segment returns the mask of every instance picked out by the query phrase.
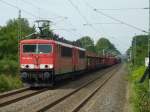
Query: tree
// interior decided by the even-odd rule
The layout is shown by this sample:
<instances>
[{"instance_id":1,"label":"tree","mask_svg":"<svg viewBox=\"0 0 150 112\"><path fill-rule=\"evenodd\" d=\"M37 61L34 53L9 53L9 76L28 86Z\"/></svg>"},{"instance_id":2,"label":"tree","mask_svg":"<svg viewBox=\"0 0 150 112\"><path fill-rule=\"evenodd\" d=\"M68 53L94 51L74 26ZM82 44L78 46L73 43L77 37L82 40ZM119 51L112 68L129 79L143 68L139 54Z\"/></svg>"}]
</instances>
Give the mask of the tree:
<instances>
[{"instance_id":1,"label":"tree","mask_svg":"<svg viewBox=\"0 0 150 112\"><path fill-rule=\"evenodd\" d=\"M21 29L21 37L23 37L35 31L36 30L32 27L30 27L28 21L25 19L12 19L14 20L9 20L6 25L6 26L1 27L0 30L0 73L4 73L5 75L5 71L7 73L13 70L14 71L13 73L14 75L17 71L17 69L16 69L18 65L17 66L18 54L18 48L19 36L18 38L19 24L17 23L20 23Z\"/></svg>"},{"instance_id":2,"label":"tree","mask_svg":"<svg viewBox=\"0 0 150 112\"><path fill-rule=\"evenodd\" d=\"M95 52L96 50L95 51L94 41L90 38L92 37L86 36L85 36L81 38L76 41L76 43L77 43L82 47L88 50L88 51L92 51Z\"/></svg>"},{"instance_id":3,"label":"tree","mask_svg":"<svg viewBox=\"0 0 150 112\"><path fill-rule=\"evenodd\" d=\"M135 65L140 66L140 65L144 65L145 61L145 57L148 57L148 39L149 39L147 35L139 35L134 37L133 37L131 49L132 54L131 58L132 56L132 61Z\"/></svg>"},{"instance_id":4,"label":"tree","mask_svg":"<svg viewBox=\"0 0 150 112\"><path fill-rule=\"evenodd\" d=\"M96 44L96 52L99 54L103 54L103 51L105 51L105 53L111 52L112 53L118 55L116 54L120 54L120 53L115 47L108 39L104 38L100 38Z\"/></svg>"}]
</instances>

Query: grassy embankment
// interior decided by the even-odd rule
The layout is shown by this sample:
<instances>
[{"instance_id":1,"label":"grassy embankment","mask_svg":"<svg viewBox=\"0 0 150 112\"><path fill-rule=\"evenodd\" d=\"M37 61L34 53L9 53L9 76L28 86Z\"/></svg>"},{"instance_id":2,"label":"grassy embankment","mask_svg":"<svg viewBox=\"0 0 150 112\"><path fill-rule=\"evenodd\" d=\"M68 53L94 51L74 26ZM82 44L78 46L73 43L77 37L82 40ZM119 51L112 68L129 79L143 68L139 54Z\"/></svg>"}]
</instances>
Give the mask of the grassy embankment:
<instances>
[{"instance_id":1,"label":"grassy embankment","mask_svg":"<svg viewBox=\"0 0 150 112\"><path fill-rule=\"evenodd\" d=\"M137 67L133 67L129 65L129 77L130 93L130 100L131 108L132 112L150 112L150 95L148 93L148 77L147 80L144 81L144 83L139 83L140 79L144 73L144 72L146 68L143 66Z\"/></svg>"}]
</instances>

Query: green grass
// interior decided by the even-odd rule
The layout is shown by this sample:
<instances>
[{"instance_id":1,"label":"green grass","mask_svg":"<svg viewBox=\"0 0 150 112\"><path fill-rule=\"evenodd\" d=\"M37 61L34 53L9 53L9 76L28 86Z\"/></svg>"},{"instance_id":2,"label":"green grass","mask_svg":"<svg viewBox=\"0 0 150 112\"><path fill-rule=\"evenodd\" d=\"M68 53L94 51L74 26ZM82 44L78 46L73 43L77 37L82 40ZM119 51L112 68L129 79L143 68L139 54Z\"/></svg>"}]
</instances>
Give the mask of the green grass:
<instances>
[{"instance_id":1,"label":"green grass","mask_svg":"<svg viewBox=\"0 0 150 112\"><path fill-rule=\"evenodd\" d=\"M16 89L22 87L22 83L19 77L18 76L4 75L0 75L0 92L8 91L11 90Z\"/></svg>"},{"instance_id":2,"label":"green grass","mask_svg":"<svg viewBox=\"0 0 150 112\"><path fill-rule=\"evenodd\" d=\"M130 67L130 71L129 80L131 88L131 93L130 91L131 95L131 103L133 110L133 112L150 112L150 98L148 92L148 79L144 81L146 82L142 83L139 83L139 81L143 74L144 74L145 68L146 67L143 66L139 67Z\"/></svg>"}]
</instances>

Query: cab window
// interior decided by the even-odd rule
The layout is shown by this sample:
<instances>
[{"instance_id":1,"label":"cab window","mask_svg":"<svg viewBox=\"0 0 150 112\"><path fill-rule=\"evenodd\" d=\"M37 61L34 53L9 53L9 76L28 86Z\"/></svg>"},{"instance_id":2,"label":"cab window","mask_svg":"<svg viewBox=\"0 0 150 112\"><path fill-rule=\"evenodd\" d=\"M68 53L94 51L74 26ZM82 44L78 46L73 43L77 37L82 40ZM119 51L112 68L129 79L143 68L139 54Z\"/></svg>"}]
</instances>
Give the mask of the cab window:
<instances>
[{"instance_id":1,"label":"cab window","mask_svg":"<svg viewBox=\"0 0 150 112\"><path fill-rule=\"evenodd\" d=\"M23 52L26 53L36 53L36 45L23 45Z\"/></svg>"},{"instance_id":2,"label":"cab window","mask_svg":"<svg viewBox=\"0 0 150 112\"><path fill-rule=\"evenodd\" d=\"M45 45L41 44L43 45L38 45L38 53L40 54L44 53L48 53L52 52L52 46L51 45L47 45L43 44Z\"/></svg>"},{"instance_id":3,"label":"cab window","mask_svg":"<svg viewBox=\"0 0 150 112\"><path fill-rule=\"evenodd\" d=\"M23 53L31 53L42 54L51 53L52 51L52 46L48 44L33 44L31 45L23 45Z\"/></svg>"}]
</instances>

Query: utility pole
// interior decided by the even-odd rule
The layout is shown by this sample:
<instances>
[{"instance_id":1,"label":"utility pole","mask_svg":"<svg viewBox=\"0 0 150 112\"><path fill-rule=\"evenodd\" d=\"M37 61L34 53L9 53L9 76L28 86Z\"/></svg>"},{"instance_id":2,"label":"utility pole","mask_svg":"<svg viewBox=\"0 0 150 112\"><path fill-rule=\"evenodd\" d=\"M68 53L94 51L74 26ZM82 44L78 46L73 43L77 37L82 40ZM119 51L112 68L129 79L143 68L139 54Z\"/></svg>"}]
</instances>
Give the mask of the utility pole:
<instances>
[{"instance_id":1,"label":"utility pole","mask_svg":"<svg viewBox=\"0 0 150 112\"><path fill-rule=\"evenodd\" d=\"M18 38L18 58L20 55L20 51L19 53L20 48L19 44L21 37L21 10L19 8L18 15L18 35L17 40ZM18 65L20 62L20 60L18 60ZM19 71L18 72L19 74Z\"/></svg>"},{"instance_id":2,"label":"utility pole","mask_svg":"<svg viewBox=\"0 0 150 112\"><path fill-rule=\"evenodd\" d=\"M19 8L18 17L18 43L20 41L21 37L21 10Z\"/></svg>"},{"instance_id":3,"label":"utility pole","mask_svg":"<svg viewBox=\"0 0 150 112\"><path fill-rule=\"evenodd\" d=\"M149 37L149 33L148 35L148 48L147 55L149 58L149 39L150 41Z\"/></svg>"},{"instance_id":4,"label":"utility pole","mask_svg":"<svg viewBox=\"0 0 150 112\"><path fill-rule=\"evenodd\" d=\"M148 65L149 69L148 67L149 73L149 77L148 75L149 79L149 95L150 93L150 51L149 53L149 67ZM148 42L150 38L150 0L149 1L149 29ZM149 49L149 46L148 47Z\"/></svg>"},{"instance_id":5,"label":"utility pole","mask_svg":"<svg viewBox=\"0 0 150 112\"><path fill-rule=\"evenodd\" d=\"M132 45L132 55L133 65L135 65L136 53L136 42L137 44L136 39L136 34L133 38Z\"/></svg>"},{"instance_id":6,"label":"utility pole","mask_svg":"<svg viewBox=\"0 0 150 112\"><path fill-rule=\"evenodd\" d=\"M136 57L137 45L137 38L135 33L135 37L134 50L134 64L136 64Z\"/></svg>"}]
</instances>

